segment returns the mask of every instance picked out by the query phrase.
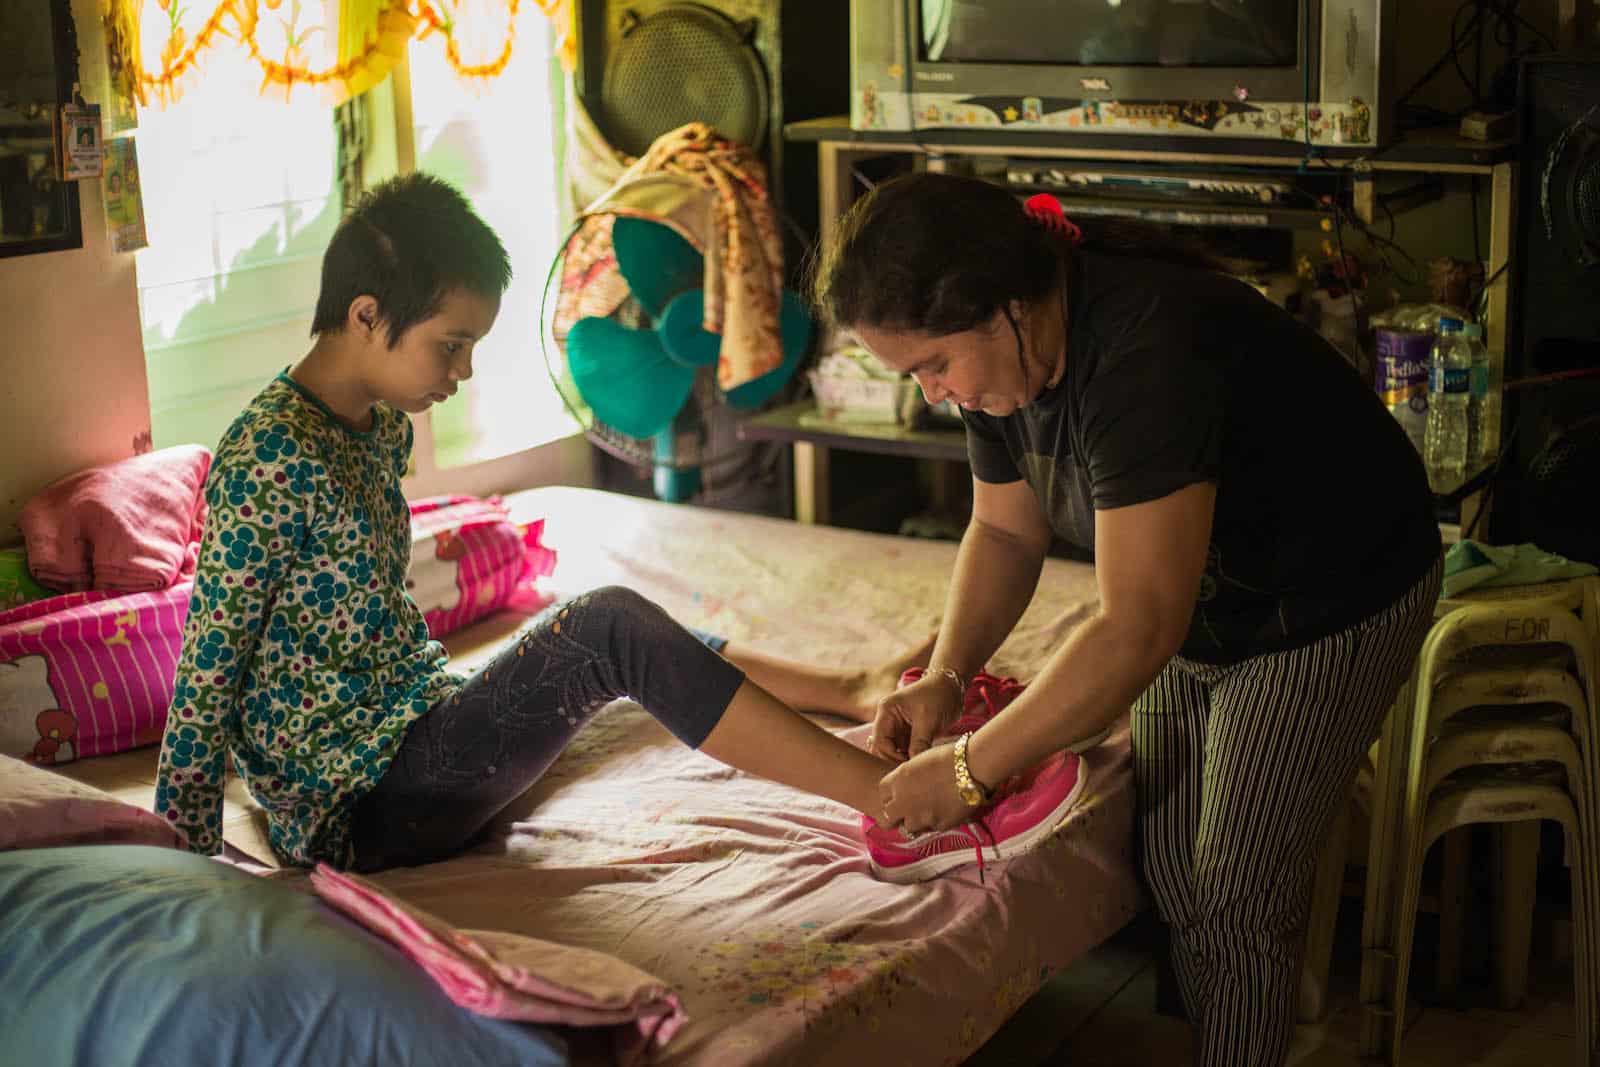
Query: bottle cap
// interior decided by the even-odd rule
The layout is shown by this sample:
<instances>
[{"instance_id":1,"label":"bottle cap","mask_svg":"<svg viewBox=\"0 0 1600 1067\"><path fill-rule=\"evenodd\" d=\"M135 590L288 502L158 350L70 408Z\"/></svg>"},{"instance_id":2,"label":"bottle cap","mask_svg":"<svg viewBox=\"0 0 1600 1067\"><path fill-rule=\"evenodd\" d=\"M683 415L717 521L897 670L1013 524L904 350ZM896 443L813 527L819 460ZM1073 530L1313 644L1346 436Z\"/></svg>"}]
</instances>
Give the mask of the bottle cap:
<instances>
[{"instance_id":1,"label":"bottle cap","mask_svg":"<svg viewBox=\"0 0 1600 1067\"><path fill-rule=\"evenodd\" d=\"M1440 332L1446 332L1457 331L1462 328L1462 321L1457 318L1445 316L1440 318L1439 323L1439 328Z\"/></svg>"},{"instance_id":2,"label":"bottle cap","mask_svg":"<svg viewBox=\"0 0 1600 1067\"><path fill-rule=\"evenodd\" d=\"M1482 325L1477 323L1466 323L1463 328L1465 336L1470 339L1482 339L1484 332Z\"/></svg>"}]
</instances>

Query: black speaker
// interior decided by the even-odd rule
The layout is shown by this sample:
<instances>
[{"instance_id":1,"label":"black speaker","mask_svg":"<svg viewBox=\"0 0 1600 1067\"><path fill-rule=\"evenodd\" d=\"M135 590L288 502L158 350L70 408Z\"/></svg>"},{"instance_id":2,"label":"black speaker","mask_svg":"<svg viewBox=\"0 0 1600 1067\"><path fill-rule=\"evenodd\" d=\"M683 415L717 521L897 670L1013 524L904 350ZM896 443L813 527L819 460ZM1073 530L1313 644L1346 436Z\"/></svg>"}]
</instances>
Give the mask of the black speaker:
<instances>
[{"instance_id":1,"label":"black speaker","mask_svg":"<svg viewBox=\"0 0 1600 1067\"><path fill-rule=\"evenodd\" d=\"M702 121L758 152L766 164L775 205L809 238L816 228L816 155L809 145L785 152L783 123L849 112L849 0L703 0L697 4L672 0L580 0L577 28L577 90L596 125L614 147L637 157L656 137L690 121Z\"/></svg>"},{"instance_id":2,"label":"black speaker","mask_svg":"<svg viewBox=\"0 0 1600 1067\"><path fill-rule=\"evenodd\" d=\"M1600 425L1600 55L1549 54L1525 59L1521 69L1519 101L1520 158L1514 251L1510 270L1511 304L1507 331L1504 465L1496 481L1490 535L1496 543L1533 542L1574 559L1600 560Z\"/></svg>"}]
</instances>

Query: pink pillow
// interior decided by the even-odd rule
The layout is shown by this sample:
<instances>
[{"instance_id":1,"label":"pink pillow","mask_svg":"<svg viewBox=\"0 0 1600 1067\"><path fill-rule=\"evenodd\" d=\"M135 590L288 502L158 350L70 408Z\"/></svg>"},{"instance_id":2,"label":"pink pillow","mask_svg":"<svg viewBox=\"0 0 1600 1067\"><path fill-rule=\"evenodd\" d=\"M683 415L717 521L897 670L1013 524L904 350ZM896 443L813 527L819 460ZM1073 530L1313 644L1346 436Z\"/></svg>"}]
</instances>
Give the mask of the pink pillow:
<instances>
[{"instance_id":1,"label":"pink pillow","mask_svg":"<svg viewBox=\"0 0 1600 1067\"><path fill-rule=\"evenodd\" d=\"M499 497L482 499L466 496L427 497L411 502L412 556L405 586L424 616L431 638L439 638L503 608L536 611L549 602L533 589L533 581L552 572L556 554L542 543L543 519L524 525L514 524Z\"/></svg>"},{"instance_id":2,"label":"pink pillow","mask_svg":"<svg viewBox=\"0 0 1600 1067\"><path fill-rule=\"evenodd\" d=\"M98 789L10 757L0 756L0 851L18 849L87 844L138 844L183 848L183 838L154 813L126 803Z\"/></svg>"}]
</instances>

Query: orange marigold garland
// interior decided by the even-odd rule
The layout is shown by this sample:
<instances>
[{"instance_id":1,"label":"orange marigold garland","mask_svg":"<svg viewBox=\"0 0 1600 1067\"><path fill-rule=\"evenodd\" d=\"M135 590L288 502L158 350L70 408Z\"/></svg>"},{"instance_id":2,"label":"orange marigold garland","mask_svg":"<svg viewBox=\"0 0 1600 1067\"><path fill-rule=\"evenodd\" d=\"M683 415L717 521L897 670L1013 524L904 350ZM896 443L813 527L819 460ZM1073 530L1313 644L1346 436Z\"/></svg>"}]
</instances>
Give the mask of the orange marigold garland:
<instances>
[{"instance_id":1,"label":"orange marigold garland","mask_svg":"<svg viewBox=\"0 0 1600 1067\"><path fill-rule=\"evenodd\" d=\"M492 61L471 64L462 59L454 9L458 0L398 0L379 12L377 24L359 42L341 41L339 60L321 70L310 69L307 51L312 36L329 30L321 24L302 25L301 0L216 0L216 6L191 38L180 21L185 12L177 0L154 0L170 24L155 72L145 66L140 37L141 19L150 0L107 0L104 17L118 93L143 106L165 106L175 102L198 73L202 55L224 38L238 40L262 71L261 92L280 86L287 97L298 84L322 88L337 102L366 90L386 76L406 39L423 39L436 32L443 38L447 61L462 79L489 80L504 72L512 53L521 0L502 0L505 12L504 37ZM564 66L570 69L573 49L570 0L534 0L555 27L557 48ZM263 9L275 13L286 30L281 55L269 56L259 40Z\"/></svg>"}]
</instances>

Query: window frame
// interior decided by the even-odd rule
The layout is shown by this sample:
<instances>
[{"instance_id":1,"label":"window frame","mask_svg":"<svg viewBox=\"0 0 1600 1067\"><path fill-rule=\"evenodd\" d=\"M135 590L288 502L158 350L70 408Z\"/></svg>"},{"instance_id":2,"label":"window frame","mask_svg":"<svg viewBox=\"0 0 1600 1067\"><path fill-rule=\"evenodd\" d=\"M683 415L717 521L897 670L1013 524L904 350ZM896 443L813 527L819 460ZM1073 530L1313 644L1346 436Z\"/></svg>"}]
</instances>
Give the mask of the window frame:
<instances>
[{"instance_id":1,"label":"window frame","mask_svg":"<svg viewBox=\"0 0 1600 1067\"><path fill-rule=\"evenodd\" d=\"M410 470L401 485L409 499L448 494L483 496L520 491L545 485L593 486L595 482L594 452L582 430L514 453L457 466L441 467L436 462L432 418L432 409L411 416L414 436ZM396 174L409 174L416 170L416 143L410 67L411 44L408 40L388 79L370 92L391 92L393 128L379 132L392 138ZM559 204L565 227L568 205Z\"/></svg>"}]
</instances>

